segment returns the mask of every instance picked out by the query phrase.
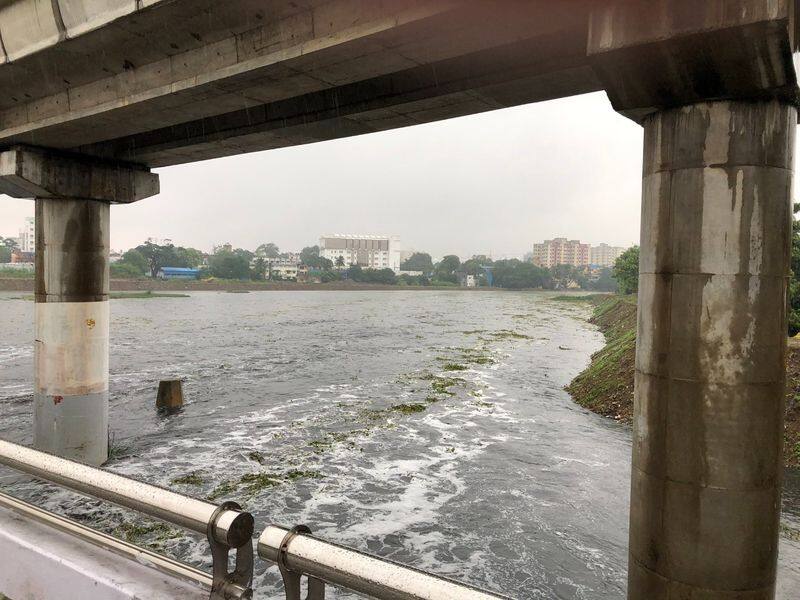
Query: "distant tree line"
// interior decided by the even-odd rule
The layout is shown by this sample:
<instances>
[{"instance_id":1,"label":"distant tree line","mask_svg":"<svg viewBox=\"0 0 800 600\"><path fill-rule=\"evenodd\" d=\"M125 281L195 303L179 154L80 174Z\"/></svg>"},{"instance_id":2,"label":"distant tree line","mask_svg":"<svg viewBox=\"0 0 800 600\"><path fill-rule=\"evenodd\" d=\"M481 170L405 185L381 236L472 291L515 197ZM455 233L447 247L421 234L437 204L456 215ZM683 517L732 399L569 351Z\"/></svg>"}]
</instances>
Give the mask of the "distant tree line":
<instances>
[{"instance_id":1,"label":"distant tree line","mask_svg":"<svg viewBox=\"0 0 800 600\"><path fill-rule=\"evenodd\" d=\"M390 285L432 286L457 286L461 277L471 274L479 285L489 285L490 272L493 286L511 289L554 289L579 288L603 291L616 291L617 284L610 268L601 270L599 276L590 276L585 270L567 265L562 265L548 269L535 265L528 260L509 259L495 261L485 256L477 256L462 262L457 255L447 255L435 263L429 253L416 252L401 264L401 270L409 273L398 275L391 269L372 269L354 265L348 267L341 256L334 262L320 255L320 248L315 245L302 248L298 259L323 282L339 280ZM271 278L269 263L271 259L290 256L273 243L262 244L252 251L227 245L216 248L208 257L198 250L169 244L161 245L148 241L124 253L121 259L111 266L112 276L117 278L156 277L163 267L200 268L200 277L212 277L221 279L262 281Z\"/></svg>"}]
</instances>

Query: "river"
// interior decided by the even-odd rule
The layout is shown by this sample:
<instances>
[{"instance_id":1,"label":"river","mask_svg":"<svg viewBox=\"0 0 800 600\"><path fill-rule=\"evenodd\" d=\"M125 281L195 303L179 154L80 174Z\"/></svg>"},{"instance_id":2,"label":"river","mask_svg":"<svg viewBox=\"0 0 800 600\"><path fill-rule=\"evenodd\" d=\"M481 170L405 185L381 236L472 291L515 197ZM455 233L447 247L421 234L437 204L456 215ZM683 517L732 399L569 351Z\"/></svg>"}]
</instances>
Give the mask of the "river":
<instances>
[{"instance_id":1,"label":"river","mask_svg":"<svg viewBox=\"0 0 800 600\"><path fill-rule=\"evenodd\" d=\"M319 536L520 598L606 599L624 597L631 441L630 429L577 407L563 389L603 344L602 335L586 322L588 308L541 293L439 291L252 292L247 294L195 292L190 297L112 300L110 406L113 454L107 468L195 496L237 500L254 513L258 529L270 522L286 525L308 524ZM14 494L208 569L205 540L43 484L5 475L5 484ZM27 443L31 442L33 302L0 293L0 438ZM800 585L800 473L786 471L779 567L779 597L788 600ZM185 378L186 406L177 414L161 417L153 408L158 379ZM257 565L256 598L280 598L276 569Z\"/></svg>"}]
</instances>

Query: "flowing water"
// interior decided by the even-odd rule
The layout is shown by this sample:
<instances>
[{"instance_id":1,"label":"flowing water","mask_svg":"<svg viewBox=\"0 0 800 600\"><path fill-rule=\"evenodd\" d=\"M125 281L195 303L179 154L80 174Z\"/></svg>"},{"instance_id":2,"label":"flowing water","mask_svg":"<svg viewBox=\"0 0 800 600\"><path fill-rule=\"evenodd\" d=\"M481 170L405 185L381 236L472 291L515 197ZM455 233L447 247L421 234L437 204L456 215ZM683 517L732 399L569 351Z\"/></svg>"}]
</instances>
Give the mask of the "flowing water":
<instances>
[{"instance_id":1,"label":"flowing water","mask_svg":"<svg viewBox=\"0 0 800 600\"><path fill-rule=\"evenodd\" d=\"M577 407L563 389L603 344L602 335L586 322L588 308L541 293L440 291L192 293L192 297L112 300L110 414L114 454L107 468L198 497L237 500L254 513L257 526L307 524L322 537L520 598L600 599L624 597L631 439L630 429ZM26 478L5 476L5 485L19 496L208 569L205 540ZM31 440L33 302L0 293L0 437L27 444ZM800 474L787 471L781 544L779 597L789 599L800 587ZM160 417L153 408L158 379L183 378L187 403L180 413ZM256 598L280 598L276 569L257 565Z\"/></svg>"}]
</instances>

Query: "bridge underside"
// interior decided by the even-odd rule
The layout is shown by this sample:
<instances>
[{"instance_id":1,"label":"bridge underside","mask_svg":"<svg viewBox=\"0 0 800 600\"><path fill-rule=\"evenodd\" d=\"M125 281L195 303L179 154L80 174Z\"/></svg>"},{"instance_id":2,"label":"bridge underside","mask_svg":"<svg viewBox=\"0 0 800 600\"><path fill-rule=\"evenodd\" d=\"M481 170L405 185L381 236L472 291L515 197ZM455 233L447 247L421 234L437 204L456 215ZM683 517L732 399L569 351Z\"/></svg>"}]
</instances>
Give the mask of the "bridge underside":
<instances>
[{"instance_id":1,"label":"bridge underside","mask_svg":"<svg viewBox=\"0 0 800 600\"><path fill-rule=\"evenodd\" d=\"M774 596L780 508L782 420L795 123L799 96L794 61L798 44L795 0L572 0L110 0L8 0L0 3L0 193L37 198L36 401L37 444L59 454L100 463L106 455L108 372L108 204L132 202L157 193L159 181L150 168L361 134L604 89L615 110L645 126L640 282L628 594L631 599L768 600Z\"/></svg>"},{"instance_id":2,"label":"bridge underside","mask_svg":"<svg viewBox=\"0 0 800 600\"><path fill-rule=\"evenodd\" d=\"M150 6L71 39L66 23L56 27L66 38L37 49L36 30L17 46L9 44L7 29L31 24L6 20L10 8L0 8L0 30L10 62L0 67L0 145L27 144L134 162L155 167L367 133L603 89L586 59L589 2L474 2L431 0L396 0L376 3L348 0L288 2L186 0L181 2L149 2Z\"/></svg>"}]
</instances>

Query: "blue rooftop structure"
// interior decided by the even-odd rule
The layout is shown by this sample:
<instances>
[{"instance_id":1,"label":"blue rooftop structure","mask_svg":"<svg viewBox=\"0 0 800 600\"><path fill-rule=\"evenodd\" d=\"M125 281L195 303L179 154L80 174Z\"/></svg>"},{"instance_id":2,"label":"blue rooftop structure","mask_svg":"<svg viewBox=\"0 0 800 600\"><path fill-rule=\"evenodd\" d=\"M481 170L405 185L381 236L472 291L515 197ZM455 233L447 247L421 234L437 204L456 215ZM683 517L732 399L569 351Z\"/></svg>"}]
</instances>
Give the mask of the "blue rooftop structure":
<instances>
[{"instance_id":1,"label":"blue rooftop structure","mask_svg":"<svg viewBox=\"0 0 800 600\"><path fill-rule=\"evenodd\" d=\"M197 279L199 273L199 269L174 267L162 267L158 272L157 277L163 279Z\"/></svg>"}]
</instances>

